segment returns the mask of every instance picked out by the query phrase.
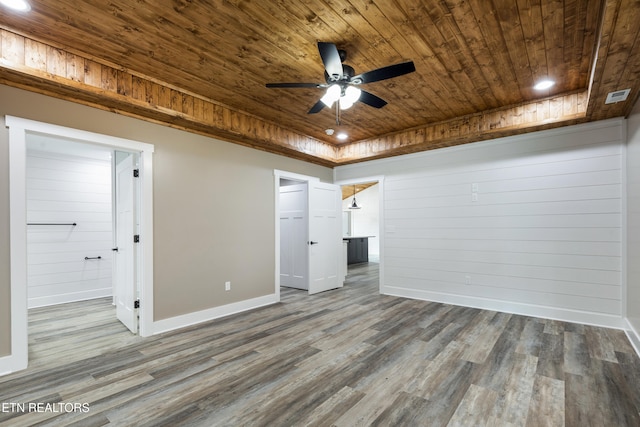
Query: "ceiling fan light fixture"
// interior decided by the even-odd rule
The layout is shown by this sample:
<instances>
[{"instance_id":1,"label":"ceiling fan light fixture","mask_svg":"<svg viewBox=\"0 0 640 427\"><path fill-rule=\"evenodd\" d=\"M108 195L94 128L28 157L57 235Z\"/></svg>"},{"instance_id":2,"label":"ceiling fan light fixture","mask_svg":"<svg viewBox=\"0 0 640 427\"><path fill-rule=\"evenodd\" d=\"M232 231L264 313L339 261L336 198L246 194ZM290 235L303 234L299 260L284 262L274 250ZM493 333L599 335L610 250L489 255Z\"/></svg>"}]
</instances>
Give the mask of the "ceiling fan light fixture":
<instances>
[{"instance_id":1,"label":"ceiling fan light fixture","mask_svg":"<svg viewBox=\"0 0 640 427\"><path fill-rule=\"evenodd\" d=\"M348 86L345 91L344 98L346 98L349 102L354 103L359 100L362 91L360 89L353 86Z\"/></svg>"},{"instance_id":2,"label":"ceiling fan light fixture","mask_svg":"<svg viewBox=\"0 0 640 427\"><path fill-rule=\"evenodd\" d=\"M341 89L339 85L335 84L328 87L326 94L320 100L328 107L332 107L333 103L339 99L341 94Z\"/></svg>"},{"instance_id":3,"label":"ceiling fan light fixture","mask_svg":"<svg viewBox=\"0 0 640 427\"><path fill-rule=\"evenodd\" d=\"M366 84L397 77L417 71L412 60L375 69L356 75L353 67L343 63L346 57L346 51L338 49L334 43L317 41L317 46L324 68L325 83L292 82L266 83L266 88L327 88L325 94L308 110L307 114L315 114L327 107L331 109L336 101L341 101L335 106L336 116L336 123L340 125L340 109L344 110L349 108L358 101L375 108L382 108L388 103L375 95L359 89L353 85Z\"/></svg>"},{"instance_id":4,"label":"ceiling fan light fixture","mask_svg":"<svg viewBox=\"0 0 640 427\"><path fill-rule=\"evenodd\" d=\"M360 89L353 86L348 86L345 90L343 95L340 99L340 109L347 109L351 107L355 102L357 102L360 97L362 91Z\"/></svg>"},{"instance_id":5,"label":"ceiling fan light fixture","mask_svg":"<svg viewBox=\"0 0 640 427\"><path fill-rule=\"evenodd\" d=\"M339 101L340 107L341 110L345 110L353 106L353 102L350 102L345 96L341 97Z\"/></svg>"}]
</instances>

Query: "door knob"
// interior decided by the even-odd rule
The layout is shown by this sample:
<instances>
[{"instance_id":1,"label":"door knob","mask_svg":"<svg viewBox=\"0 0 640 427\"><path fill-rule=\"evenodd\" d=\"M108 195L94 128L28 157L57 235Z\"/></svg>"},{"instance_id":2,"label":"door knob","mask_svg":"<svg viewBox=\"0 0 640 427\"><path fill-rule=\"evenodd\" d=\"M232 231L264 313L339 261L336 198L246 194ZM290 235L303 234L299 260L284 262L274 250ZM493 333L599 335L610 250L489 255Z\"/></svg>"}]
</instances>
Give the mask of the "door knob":
<instances>
[{"instance_id":1,"label":"door knob","mask_svg":"<svg viewBox=\"0 0 640 427\"><path fill-rule=\"evenodd\" d=\"M310 241L307 243L310 245L318 244L318 242Z\"/></svg>"}]
</instances>

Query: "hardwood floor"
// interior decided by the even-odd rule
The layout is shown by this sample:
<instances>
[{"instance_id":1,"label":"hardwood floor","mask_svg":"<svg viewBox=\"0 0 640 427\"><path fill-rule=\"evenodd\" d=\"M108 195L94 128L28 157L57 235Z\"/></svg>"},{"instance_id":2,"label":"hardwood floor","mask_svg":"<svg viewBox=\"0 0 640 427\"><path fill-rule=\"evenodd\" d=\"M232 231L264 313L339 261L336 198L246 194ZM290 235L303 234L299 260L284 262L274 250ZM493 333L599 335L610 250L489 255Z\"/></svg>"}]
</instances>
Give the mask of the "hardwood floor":
<instances>
[{"instance_id":1,"label":"hardwood floor","mask_svg":"<svg viewBox=\"0 0 640 427\"><path fill-rule=\"evenodd\" d=\"M28 370L0 378L0 426L64 425L189 426L545 426L640 426L640 362L622 331L380 295L377 291L377 263L352 266L345 288L310 297L302 291L283 288L280 304L146 339L134 336L116 321L109 299L30 310L30 365Z\"/></svg>"}]
</instances>

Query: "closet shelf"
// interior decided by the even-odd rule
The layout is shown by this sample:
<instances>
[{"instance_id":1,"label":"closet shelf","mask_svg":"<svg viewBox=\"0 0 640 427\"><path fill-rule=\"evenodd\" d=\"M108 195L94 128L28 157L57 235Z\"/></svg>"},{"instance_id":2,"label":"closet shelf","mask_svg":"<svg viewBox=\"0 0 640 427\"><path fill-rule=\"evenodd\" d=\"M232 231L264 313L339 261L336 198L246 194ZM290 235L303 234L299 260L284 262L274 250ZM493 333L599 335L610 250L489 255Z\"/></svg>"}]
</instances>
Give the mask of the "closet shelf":
<instances>
[{"instance_id":1,"label":"closet shelf","mask_svg":"<svg viewBox=\"0 0 640 427\"><path fill-rule=\"evenodd\" d=\"M77 223L75 222L71 223L27 223L27 225L34 225L53 226L77 226Z\"/></svg>"}]
</instances>

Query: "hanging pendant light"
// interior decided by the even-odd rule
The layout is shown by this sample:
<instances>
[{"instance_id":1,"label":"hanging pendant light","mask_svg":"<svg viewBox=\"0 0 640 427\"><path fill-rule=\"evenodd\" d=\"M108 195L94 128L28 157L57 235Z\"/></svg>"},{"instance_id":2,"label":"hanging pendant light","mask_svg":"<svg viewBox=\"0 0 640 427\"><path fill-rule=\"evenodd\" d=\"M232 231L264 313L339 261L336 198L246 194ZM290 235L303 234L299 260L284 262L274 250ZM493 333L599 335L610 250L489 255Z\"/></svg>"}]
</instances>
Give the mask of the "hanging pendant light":
<instances>
[{"instance_id":1,"label":"hanging pendant light","mask_svg":"<svg viewBox=\"0 0 640 427\"><path fill-rule=\"evenodd\" d=\"M361 207L357 205L356 199L355 197L356 191L356 187L354 184L353 199L351 205L350 204L349 209L360 209Z\"/></svg>"}]
</instances>

